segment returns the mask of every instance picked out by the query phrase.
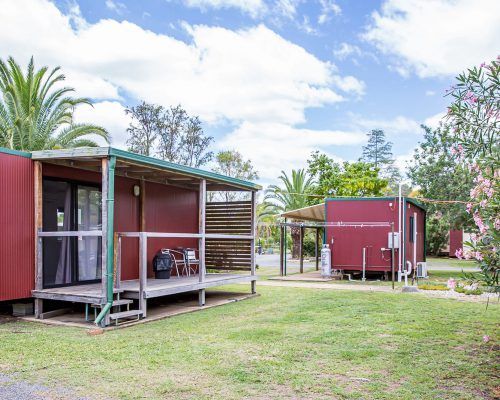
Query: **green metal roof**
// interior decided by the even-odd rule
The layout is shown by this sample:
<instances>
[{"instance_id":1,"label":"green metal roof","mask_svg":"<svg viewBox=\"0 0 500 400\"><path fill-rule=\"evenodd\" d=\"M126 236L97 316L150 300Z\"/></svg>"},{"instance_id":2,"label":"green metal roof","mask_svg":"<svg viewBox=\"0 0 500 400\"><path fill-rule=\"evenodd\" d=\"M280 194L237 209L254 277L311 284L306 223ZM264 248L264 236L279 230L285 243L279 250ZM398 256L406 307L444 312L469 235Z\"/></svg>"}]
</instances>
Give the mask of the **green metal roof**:
<instances>
[{"instance_id":1,"label":"green metal roof","mask_svg":"<svg viewBox=\"0 0 500 400\"><path fill-rule=\"evenodd\" d=\"M124 160L173 172L185 175L214 181L249 190L256 191L263 188L255 183L227 176L213 172L174 163L147 156L142 155L111 147L89 147L87 148L82 148L38 151L32 152L32 158L40 160L55 159L72 159L91 157L99 157L114 156L118 159Z\"/></svg>"},{"instance_id":2,"label":"green metal roof","mask_svg":"<svg viewBox=\"0 0 500 400\"><path fill-rule=\"evenodd\" d=\"M0 147L0 152L8 154L15 155L28 158L31 158L31 153L27 152L10 149L6 148Z\"/></svg>"}]
</instances>

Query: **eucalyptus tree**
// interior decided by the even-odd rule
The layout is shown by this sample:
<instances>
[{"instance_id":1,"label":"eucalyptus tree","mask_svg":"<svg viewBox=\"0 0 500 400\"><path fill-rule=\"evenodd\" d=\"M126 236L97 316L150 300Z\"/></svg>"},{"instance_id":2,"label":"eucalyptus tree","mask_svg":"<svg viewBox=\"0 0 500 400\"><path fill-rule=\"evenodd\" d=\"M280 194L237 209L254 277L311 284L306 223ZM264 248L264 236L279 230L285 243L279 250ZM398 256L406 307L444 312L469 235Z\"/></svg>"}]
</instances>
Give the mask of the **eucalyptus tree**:
<instances>
[{"instance_id":1,"label":"eucalyptus tree","mask_svg":"<svg viewBox=\"0 0 500 400\"><path fill-rule=\"evenodd\" d=\"M98 145L93 138L100 137L109 143L109 135L104 128L92 124L74 123L74 112L77 106L86 104L91 105L90 99L84 98L75 98L68 96L75 89L67 87L57 87L65 78L58 67L50 70L46 66L36 70L32 57L30 61L25 74L13 58L9 56L7 63L0 59L0 146L12 149L27 151L88 146L93 147Z\"/></svg>"},{"instance_id":2,"label":"eucalyptus tree","mask_svg":"<svg viewBox=\"0 0 500 400\"><path fill-rule=\"evenodd\" d=\"M283 170L278 178L281 182L282 186L274 185L270 185L266 191L264 201L267 205L267 213L276 215L284 212L309 206L308 198L312 191L313 187L313 178L307 174L306 170L300 169L298 170L292 170L290 178ZM291 227L292 245L292 257L297 259L300 249L300 228L296 227Z\"/></svg>"}]
</instances>

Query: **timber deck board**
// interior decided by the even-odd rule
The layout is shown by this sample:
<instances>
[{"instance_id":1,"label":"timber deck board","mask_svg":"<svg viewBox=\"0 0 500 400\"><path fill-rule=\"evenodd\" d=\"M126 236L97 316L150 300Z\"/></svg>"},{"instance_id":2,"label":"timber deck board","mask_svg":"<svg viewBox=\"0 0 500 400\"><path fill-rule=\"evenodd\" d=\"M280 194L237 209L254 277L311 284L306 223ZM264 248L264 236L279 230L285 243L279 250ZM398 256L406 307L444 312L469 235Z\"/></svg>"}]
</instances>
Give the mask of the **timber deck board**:
<instances>
[{"instance_id":1,"label":"timber deck board","mask_svg":"<svg viewBox=\"0 0 500 400\"><path fill-rule=\"evenodd\" d=\"M173 276L171 279L158 279L148 278L145 293L145 298L152 298L192 291L235 283L255 281L257 277L252 275L230 274L221 273L219 274L206 274L204 282L199 282L199 275L178 278ZM33 292L33 297L38 298L71 301L85 303L102 303L106 301L101 298L101 283L90 284L35 290ZM127 280L120 283L120 288L123 292L122 297L136 299L139 297L139 280Z\"/></svg>"}]
</instances>

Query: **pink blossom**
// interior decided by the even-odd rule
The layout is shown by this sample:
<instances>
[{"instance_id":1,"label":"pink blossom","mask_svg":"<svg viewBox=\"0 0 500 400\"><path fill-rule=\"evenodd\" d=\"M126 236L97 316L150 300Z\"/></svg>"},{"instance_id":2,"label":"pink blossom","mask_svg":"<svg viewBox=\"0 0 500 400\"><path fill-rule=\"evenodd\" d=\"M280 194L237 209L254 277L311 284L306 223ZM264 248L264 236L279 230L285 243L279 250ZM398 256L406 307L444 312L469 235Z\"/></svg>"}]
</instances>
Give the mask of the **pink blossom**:
<instances>
[{"instance_id":1,"label":"pink blossom","mask_svg":"<svg viewBox=\"0 0 500 400\"><path fill-rule=\"evenodd\" d=\"M467 260L471 259L472 257L473 259L473 255L470 249L466 249L463 253L463 258Z\"/></svg>"},{"instance_id":2,"label":"pink blossom","mask_svg":"<svg viewBox=\"0 0 500 400\"><path fill-rule=\"evenodd\" d=\"M456 250L455 255L458 259L463 259L463 252L462 248L460 248Z\"/></svg>"},{"instance_id":3,"label":"pink blossom","mask_svg":"<svg viewBox=\"0 0 500 400\"><path fill-rule=\"evenodd\" d=\"M484 62L482 63L481 63L480 67L482 68L486 67L487 64Z\"/></svg>"},{"instance_id":4,"label":"pink blossom","mask_svg":"<svg viewBox=\"0 0 500 400\"><path fill-rule=\"evenodd\" d=\"M451 278L449 278L448 282L447 280L447 285L448 289L453 290L456 288L456 283L455 279Z\"/></svg>"},{"instance_id":5,"label":"pink blossom","mask_svg":"<svg viewBox=\"0 0 500 400\"><path fill-rule=\"evenodd\" d=\"M482 261L483 259L483 255L478 251L477 250L474 254L474 258L479 261Z\"/></svg>"},{"instance_id":6,"label":"pink blossom","mask_svg":"<svg viewBox=\"0 0 500 400\"><path fill-rule=\"evenodd\" d=\"M483 341L484 343L488 343L490 340L490 336L488 335L484 335L483 337Z\"/></svg>"},{"instance_id":7,"label":"pink blossom","mask_svg":"<svg viewBox=\"0 0 500 400\"><path fill-rule=\"evenodd\" d=\"M469 215L473 206L473 204L469 202L468 204L467 202L466 209L467 213L469 213Z\"/></svg>"},{"instance_id":8,"label":"pink blossom","mask_svg":"<svg viewBox=\"0 0 500 400\"><path fill-rule=\"evenodd\" d=\"M500 230L500 218L496 218L494 222L494 227L496 230Z\"/></svg>"},{"instance_id":9,"label":"pink blossom","mask_svg":"<svg viewBox=\"0 0 500 400\"><path fill-rule=\"evenodd\" d=\"M480 233L484 234L488 229L488 227L486 226L477 212L475 212L473 217L474 221L479 229Z\"/></svg>"},{"instance_id":10,"label":"pink blossom","mask_svg":"<svg viewBox=\"0 0 500 400\"><path fill-rule=\"evenodd\" d=\"M484 208L487 204L487 200L485 199L483 199L482 201L481 199L480 206Z\"/></svg>"}]
</instances>

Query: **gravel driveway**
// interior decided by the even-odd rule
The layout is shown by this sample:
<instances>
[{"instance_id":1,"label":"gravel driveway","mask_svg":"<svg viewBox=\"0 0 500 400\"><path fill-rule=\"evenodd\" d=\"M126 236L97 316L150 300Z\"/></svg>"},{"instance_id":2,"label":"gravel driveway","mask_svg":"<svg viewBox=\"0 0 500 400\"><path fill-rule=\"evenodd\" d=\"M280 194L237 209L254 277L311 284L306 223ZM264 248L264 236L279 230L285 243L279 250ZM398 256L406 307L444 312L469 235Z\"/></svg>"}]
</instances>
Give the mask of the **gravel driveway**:
<instances>
[{"instance_id":1,"label":"gravel driveway","mask_svg":"<svg viewBox=\"0 0 500 400\"><path fill-rule=\"evenodd\" d=\"M18 379L14 376L0 373L0 399L19 400L91 400L88 398L76 397L74 392L72 390L65 388L49 388L39 384L35 384L22 380Z\"/></svg>"}]
</instances>

